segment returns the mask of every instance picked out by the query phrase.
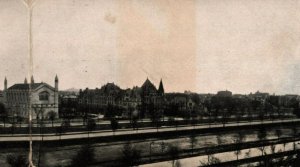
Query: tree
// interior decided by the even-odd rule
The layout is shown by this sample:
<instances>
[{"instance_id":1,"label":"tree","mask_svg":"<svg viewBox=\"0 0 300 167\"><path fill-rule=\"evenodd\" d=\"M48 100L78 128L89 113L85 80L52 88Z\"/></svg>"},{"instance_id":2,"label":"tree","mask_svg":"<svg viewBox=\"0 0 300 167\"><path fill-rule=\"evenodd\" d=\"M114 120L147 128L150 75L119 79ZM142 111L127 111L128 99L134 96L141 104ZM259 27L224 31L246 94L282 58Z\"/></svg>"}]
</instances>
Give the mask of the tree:
<instances>
[{"instance_id":1,"label":"tree","mask_svg":"<svg viewBox=\"0 0 300 167\"><path fill-rule=\"evenodd\" d=\"M243 141L245 137L243 133L242 132L238 132L238 133L235 137L234 142L236 146L236 149L234 153L236 156L237 160L240 158L238 157L241 153L240 146Z\"/></svg>"},{"instance_id":2,"label":"tree","mask_svg":"<svg viewBox=\"0 0 300 167\"><path fill-rule=\"evenodd\" d=\"M282 134L282 133L281 129L276 129L275 134L276 132L277 140L279 140Z\"/></svg>"},{"instance_id":3,"label":"tree","mask_svg":"<svg viewBox=\"0 0 300 167\"><path fill-rule=\"evenodd\" d=\"M246 109L246 110L248 117L249 121L252 122L253 118L253 111L255 111L251 109L250 104L249 102L249 105Z\"/></svg>"},{"instance_id":4,"label":"tree","mask_svg":"<svg viewBox=\"0 0 300 167\"><path fill-rule=\"evenodd\" d=\"M271 144L270 148L271 152L271 154L275 154L276 149L276 145L275 144Z\"/></svg>"},{"instance_id":5,"label":"tree","mask_svg":"<svg viewBox=\"0 0 300 167\"><path fill-rule=\"evenodd\" d=\"M16 117L17 123L19 123L19 126L20 128L23 121L23 117L19 116Z\"/></svg>"},{"instance_id":6,"label":"tree","mask_svg":"<svg viewBox=\"0 0 300 167\"><path fill-rule=\"evenodd\" d=\"M141 151L139 150L129 142L128 142L123 146L122 155L122 164L123 162L122 166L129 167L136 166L140 163L141 157Z\"/></svg>"},{"instance_id":7,"label":"tree","mask_svg":"<svg viewBox=\"0 0 300 167\"><path fill-rule=\"evenodd\" d=\"M223 111L222 120L223 127L225 127L227 116L227 112Z\"/></svg>"},{"instance_id":8,"label":"tree","mask_svg":"<svg viewBox=\"0 0 300 167\"><path fill-rule=\"evenodd\" d=\"M111 124L111 128L113 132L114 136L115 134L115 132L118 128L119 124L117 119L115 118L111 118L110 120Z\"/></svg>"},{"instance_id":9,"label":"tree","mask_svg":"<svg viewBox=\"0 0 300 167\"><path fill-rule=\"evenodd\" d=\"M87 115L87 110L85 109L83 114L82 115L82 120L83 126L85 126L87 121L88 116Z\"/></svg>"},{"instance_id":10,"label":"tree","mask_svg":"<svg viewBox=\"0 0 300 167\"><path fill-rule=\"evenodd\" d=\"M215 137L217 137L217 141L218 145L221 145L222 143L222 139L220 134L219 134Z\"/></svg>"},{"instance_id":11,"label":"tree","mask_svg":"<svg viewBox=\"0 0 300 167\"><path fill-rule=\"evenodd\" d=\"M13 136L15 130L16 124L16 122L14 117L13 115L13 119L11 123L11 132Z\"/></svg>"},{"instance_id":12,"label":"tree","mask_svg":"<svg viewBox=\"0 0 300 167\"><path fill-rule=\"evenodd\" d=\"M250 148L245 154L245 158L250 158L251 150Z\"/></svg>"},{"instance_id":13,"label":"tree","mask_svg":"<svg viewBox=\"0 0 300 167\"><path fill-rule=\"evenodd\" d=\"M191 145L192 153L193 155L194 150L194 146L197 142L197 137L193 131L189 137L189 138Z\"/></svg>"},{"instance_id":14,"label":"tree","mask_svg":"<svg viewBox=\"0 0 300 167\"><path fill-rule=\"evenodd\" d=\"M236 112L236 120L239 125L240 119L241 121L242 116L240 112Z\"/></svg>"},{"instance_id":15,"label":"tree","mask_svg":"<svg viewBox=\"0 0 300 167\"><path fill-rule=\"evenodd\" d=\"M61 140L61 135L63 132L63 127L61 126L57 127L56 128L56 134L60 135L59 136L59 140Z\"/></svg>"},{"instance_id":16,"label":"tree","mask_svg":"<svg viewBox=\"0 0 300 167\"><path fill-rule=\"evenodd\" d=\"M88 119L87 126L86 127L88 131L88 139L89 137L89 132L95 130L96 126L96 123L94 119Z\"/></svg>"},{"instance_id":17,"label":"tree","mask_svg":"<svg viewBox=\"0 0 300 167\"><path fill-rule=\"evenodd\" d=\"M50 121L51 120L52 126L53 128L53 122L55 119L57 115L57 113L53 111L51 111L48 113L48 117Z\"/></svg>"},{"instance_id":18,"label":"tree","mask_svg":"<svg viewBox=\"0 0 300 167\"><path fill-rule=\"evenodd\" d=\"M195 125L198 124L198 116L201 114L199 113L200 109L196 106L192 108L194 109L191 110L191 123L195 129Z\"/></svg>"},{"instance_id":19,"label":"tree","mask_svg":"<svg viewBox=\"0 0 300 167\"><path fill-rule=\"evenodd\" d=\"M0 103L0 118L1 118L5 128L6 122L6 121L8 117L7 111L4 104L2 103Z\"/></svg>"},{"instance_id":20,"label":"tree","mask_svg":"<svg viewBox=\"0 0 300 167\"><path fill-rule=\"evenodd\" d=\"M258 110L256 109L260 107L261 103L261 102L257 100L253 100L252 102L251 100L251 105L254 111Z\"/></svg>"},{"instance_id":21,"label":"tree","mask_svg":"<svg viewBox=\"0 0 300 167\"><path fill-rule=\"evenodd\" d=\"M215 157L211 155L208 155L208 161L206 162L201 162L200 160L200 166L215 166L213 165L218 164L222 161L220 159Z\"/></svg>"},{"instance_id":22,"label":"tree","mask_svg":"<svg viewBox=\"0 0 300 167\"><path fill-rule=\"evenodd\" d=\"M157 130L157 132L160 125L160 120L162 116L162 114L153 103L150 103L148 106L150 116L151 122L152 122L155 127L156 125Z\"/></svg>"},{"instance_id":23,"label":"tree","mask_svg":"<svg viewBox=\"0 0 300 167\"><path fill-rule=\"evenodd\" d=\"M7 154L6 161L10 166L11 167L26 167L28 166L28 162L25 156L21 154L9 154L8 156Z\"/></svg>"},{"instance_id":24,"label":"tree","mask_svg":"<svg viewBox=\"0 0 300 167\"><path fill-rule=\"evenodd\" d=\"M258 137L261 142L262 140L262 143L263 145L257 149L261 151L261 156L264 156L265 146L264 147L264 142L263 142L266 138L266 131L264 127L261 127L258 132L257 137ZM260 164L261 166L261 161Z\"/></svg>"},{"instance_id":25,"label":"tree","mask_svg":"<svg viewBox=\"0 0 300 167\"><path fill-rule=\"evenodd\" d=\"M61 124L61 126L56 128L56 131L59 135L61 141L61 134L65 132L71 125L70 124L70 120L66 119L65 118Z\"/></svg>"},{"instance_id":26,"label":"tree","mask_svg":"<svg viewBox=\"0 0 300 167\"><path fill-rule=\"evenodd\" d=\"M176 160L174 167L181 167L182 166L180 162L180 160Z\"/></svg>"},{"instance_id":27,"label":"tree","mask_svg":"<svg viewBox=\"0 0 300 167\"><path fill-rule=\"evenodd\" d=\"M300 151L297 151L296 157L293 163L293 167L297 167L300 166Z\"/></svg>"},{"instance_id":28,"label":"tree","mask_svg":"<svg viewBox=\"0 0 300 167\"><path fill-rule=\"evenodd\" d=\"M131 122L133 130L136 130L134 129L138 130L138 126L139 112L136 110L134 110L131 115Z\"/></svg>"},{"instance_id":29,"label":"tree","mask_svg":"<svg viewBox=\"0 0 300 167\"><path fill-rule=\"evenodd\" d=\"M294 152L296 149L296 144L295 141L296 143L296 138L298 134L297 127L295 126L292 127L293 143L293 148Z\"/></svg>"},{"instance_id":30,"label":"tree","mask_svg":"<svg viewBox=\"0 0 300 167\"><path fill-rule=\"evenodd\" d=\"M259 118L261 121L261 123L263 123L265 115L264 111L262 110L260 110L259 113Z\"/></svg>"},{"instance_id":31,"label":"tree","mask_svg":"<svg viewBox=\"0 0 300 167\"><path fill-rule=\"evenodd\" d=\"M93 163L95 159L95 155L93 147L90 145L85 145L83 146L82 146L75 156L72 159L70 167L86 167Z\"/></svg>"},{"instance_id":32,"label":"tree","mask_svg":"<svg viewBox=\"0 0 300 167\"><path fill-rule=\"evenodd\" d=\"M178 146L172 145L171 145L168 150L168 153L172 161L172 167L175 167L175 163L176 161L179 157L179 150Z\"/></svg>"},{"instance_id":33,"label":"tree","mask_svg":"<svg viewBox=\"0 0 300 167\"><path fill-rule=\"evenodd\" d=\"M133 107L130 105L127 110L126 110L128 114L128 117L130 120L131 125L133 121L133 117L134 107Z\"/></svg>"}]
</instances>

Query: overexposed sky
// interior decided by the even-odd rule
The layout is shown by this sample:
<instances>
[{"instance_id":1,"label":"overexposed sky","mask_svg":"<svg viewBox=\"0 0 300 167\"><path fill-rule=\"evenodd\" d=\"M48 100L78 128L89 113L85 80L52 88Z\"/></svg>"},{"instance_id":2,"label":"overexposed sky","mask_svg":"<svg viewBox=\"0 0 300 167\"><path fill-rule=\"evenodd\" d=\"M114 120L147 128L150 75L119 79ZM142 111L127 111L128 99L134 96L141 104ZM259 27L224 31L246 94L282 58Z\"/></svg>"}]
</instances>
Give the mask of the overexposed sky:
<instances>
[{"instance_id":1,"label":"overexposed sky","mask_svg":"<svg viewBox=\"0 0 300 167\"><path fill-rule=\"evenodd\" d=\"M33 13L33 40L34 76L36 81L43 81L53 85L55 73L59 76L60 81L59 85L60 89L94 87L99 87L107 82L114 82L124 88L142 84L147 77L157 85L162 77L167 92L190 90L200 92L209 92L214 93L219 90L230 90L236 93L247 93L259 90L280 94L300 94L300 1L294 0L253 0L249 1L229 0L210 0L188 1L156 0L151 1L141 0L121 0L117 1L97 0L37 0ZM15 83L24 81L24 77L28 75L28 20L27 10L20 0L0 0L0 56L1 60L0 73L0 79L7 76L9 86ZM3 89L3 82L0 82L0 88Z\"/></svg>"}]
</instances>

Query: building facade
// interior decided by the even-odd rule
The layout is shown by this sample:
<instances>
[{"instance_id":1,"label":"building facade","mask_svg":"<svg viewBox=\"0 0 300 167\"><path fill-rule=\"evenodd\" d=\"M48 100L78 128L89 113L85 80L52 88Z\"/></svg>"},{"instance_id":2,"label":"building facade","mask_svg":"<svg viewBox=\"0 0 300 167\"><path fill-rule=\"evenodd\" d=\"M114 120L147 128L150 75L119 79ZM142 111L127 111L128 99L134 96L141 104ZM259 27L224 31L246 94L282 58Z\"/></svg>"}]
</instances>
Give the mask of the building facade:
<instances>
[{"instance_id":1,"label":"building facade","mask_svg":"<svg viewBox=\"0 0 300 167\"><path fill-rule=\"evenodd\" d=\"M40 119L48 117L48 113L52 111L55 112L58 118L58 76L55 77L55 88L46 83L40 82L42 83L35 83L32 75L30 84L27 81L27 79L22 83L15 84L10 87L7 86L7 80L5 77L4 86L4 92L3 90L4 98L4 102L7 109L9 115L13 116L28 117L30 109L31 110L33 119Z\"/></svg>"},{"instance_id":2,"label":"building facade","mask_svg":"<svg viewBox=\"0 0 300 167\"><path fill-rule=\"evenodd\" d=\"M161 106L164 101L164 89L162 81L160 82L158 90L151 82L148 78L141 87L136 86L131 89L122 89L118 86L113 83L108 83L104 85L99 89L98 88L94 89L88 89L80 90L79 93L78 99L80 110L91 112L98 111L102 112L107 112L107 108L112 107L116 110L122 110L122 113L130 112L133 110L142 110L146 113L149 105ZM131 114L126 114L129 115Z\"/></svg>"},{"instance_id":3,"label":"building facade","mask_svg":"<svg viewBox=\"0 0 300 167\"><path fill-rule=\"evenodd\" d=\"M0 91L0 103L4 104L2 103L4 103L4 98L3 91Z\"/></svg>"}]
</instances>

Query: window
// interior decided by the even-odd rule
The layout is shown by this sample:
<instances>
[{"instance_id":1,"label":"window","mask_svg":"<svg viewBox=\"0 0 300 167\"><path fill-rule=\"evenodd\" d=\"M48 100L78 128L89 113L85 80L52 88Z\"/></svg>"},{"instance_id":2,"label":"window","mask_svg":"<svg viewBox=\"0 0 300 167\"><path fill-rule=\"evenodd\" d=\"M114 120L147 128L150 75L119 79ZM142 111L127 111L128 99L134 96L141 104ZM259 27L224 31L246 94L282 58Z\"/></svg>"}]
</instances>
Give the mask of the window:
<instances>
[{"instance_id":1,"label":"window","mask_svg":"<svg viewBox=\"0 0 300 167\"><path fill-rule=\"evenodd\" d=\"M45 101L49 100L49 93L46 91L44 91L40 93L39 96L39 100Z\"/></svg>"}]
</instances>

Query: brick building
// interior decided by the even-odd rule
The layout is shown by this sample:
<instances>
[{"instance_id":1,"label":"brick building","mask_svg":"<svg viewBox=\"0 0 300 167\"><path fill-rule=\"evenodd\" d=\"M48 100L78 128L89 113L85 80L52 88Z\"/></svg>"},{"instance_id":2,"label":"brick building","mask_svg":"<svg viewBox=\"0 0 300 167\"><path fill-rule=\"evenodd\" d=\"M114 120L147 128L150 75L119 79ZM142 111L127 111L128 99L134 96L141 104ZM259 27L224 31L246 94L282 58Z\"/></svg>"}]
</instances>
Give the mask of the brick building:
<instances>
[{"instance_id":1,"label":"brick building","mask_svg":"<svg viewBox=\"0 0 300 167\"><path fill-rule=\"evenodd\" d=\"M8 83L5 77L4 84L4 89L3 93L4 97L4 103L8 111L8 114L12 116L28 117L29 112L31 107L33 119L46 118L49 112L52 111L58 113L58 76L55 77L55 87L53 87L48 84L43 82L39 83L35 83L32 75L30 84L28 83L26 77L24 83L15 84L8 88Z\"/></svg>"}]
</instances>

